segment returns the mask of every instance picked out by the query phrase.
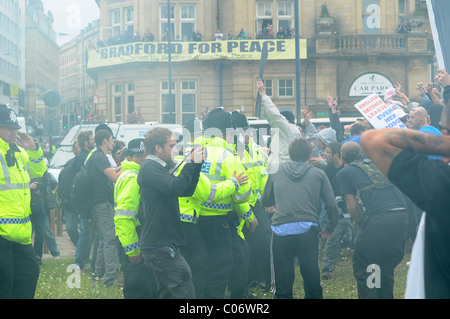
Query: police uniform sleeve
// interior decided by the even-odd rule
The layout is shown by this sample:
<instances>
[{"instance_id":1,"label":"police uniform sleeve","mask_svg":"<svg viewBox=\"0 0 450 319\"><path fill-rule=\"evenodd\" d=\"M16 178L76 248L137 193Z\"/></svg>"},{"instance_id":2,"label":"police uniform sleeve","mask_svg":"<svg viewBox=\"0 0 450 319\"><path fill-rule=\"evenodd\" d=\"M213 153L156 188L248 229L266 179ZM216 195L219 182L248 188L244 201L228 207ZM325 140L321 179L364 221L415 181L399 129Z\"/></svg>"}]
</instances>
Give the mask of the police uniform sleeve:
<instances>
[{"instance_id":1,"label":"police uniform sleeve","mask_svg":"<svg viewBox=\"0 0 450 319\"><path fill-rule=\"evenodd\" d=\"M29 162L28 160L29 169L31 176L29 177L34 178L42 177L46 171L47 170L47 166L44 157L43 151L41 147L36 142L36 147L38 147L34 150L26 150L26 154L28 155Z\"/></svg>"},{"instance_id":2,"label":"police uniform sleeve","mask_svg":"<svg viewBox=\"0 0 450 319\"><path fill-rule=\"evenodd\" d=\"M234 172L236 172L236 175L240 175L242 173L246 173L245 168L241 161L237 155L229 155L221 167L224 171L224 175L229 178L229 177L233 176ZM252 187L251 182L249 179L248 183L240 186L233 196L233 201L240 203L244 203L248 202L252 193Z\"/></svg>"},{"instance_id":3,"label":"police uniform sleeve","mask_svg":"<svg viewBox=\"0 0 450 319\"><path fill-rule=\"evenodd\" d=\"M136 231L136 226L140 224L137 220L137 215L140 201L139 188L137 181L137 173L133 173L128 174L128 175L117 183L115 189L115 204L116 202L114 221L116 233L124 249L125 253L129 256L136 256L140 254L139 241L138 235Z\"/></svg>"},{"instance_id":4,"label":"police uniform sleeve","mask_svg":"<svg viewBox=\"0 0 450 319\"><path fill-rule=\"evenodd\" d=\"M193 197L201 202L207 202L212 203L221 201L226 198L232 195L239 190L240 186L237 180L233 177L231 177L225 181L220 182L216 184L211 183L209 179L202 173L200 173L199 181L195 191Z\"/></svg>"}]
</instances>

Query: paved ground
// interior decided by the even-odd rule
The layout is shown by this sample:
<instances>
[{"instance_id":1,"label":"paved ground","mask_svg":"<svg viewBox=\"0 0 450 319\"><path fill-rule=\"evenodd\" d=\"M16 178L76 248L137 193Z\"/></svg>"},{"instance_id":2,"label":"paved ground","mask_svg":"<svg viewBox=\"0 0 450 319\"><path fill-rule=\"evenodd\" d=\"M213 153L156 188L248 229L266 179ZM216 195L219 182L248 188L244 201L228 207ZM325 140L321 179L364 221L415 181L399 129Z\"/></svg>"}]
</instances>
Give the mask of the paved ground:
<instances>
[{"instance_id":1,"label":"paved ground","mask_svg":"<svg viewBox=\"0 0 450 319\"><path fill-rule=\"evenodd\" d=\"M63 223L63 228L61 236L55 236L56 242L61 255L60 256L61 259L66 258L74 258L75 256L75 247L69 237L65 229L65 225ZM45 253L45 251L41 259L45 260L47 259L51 259L54 257L49 253L51 252Z\"/></svg>"}]
</instances>

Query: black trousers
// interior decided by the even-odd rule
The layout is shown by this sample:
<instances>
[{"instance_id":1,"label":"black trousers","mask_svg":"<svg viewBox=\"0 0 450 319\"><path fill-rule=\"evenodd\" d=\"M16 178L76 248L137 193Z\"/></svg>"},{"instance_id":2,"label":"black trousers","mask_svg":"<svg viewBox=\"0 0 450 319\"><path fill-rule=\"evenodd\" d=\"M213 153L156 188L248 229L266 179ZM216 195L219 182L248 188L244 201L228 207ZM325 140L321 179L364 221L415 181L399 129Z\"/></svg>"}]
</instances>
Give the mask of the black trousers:
<instances>
[{"instance_id":1,"label":"black trousers","mask_svg":"<svg viewBox=\"0 0 450 319\"><path fill-rule=\"evenodd\" d=\"M232 242L233 262L233 266L231 270L229 279L228 284L228 290L230 293L230 299L242 299L249 282L248 276L249 270L249 258L250 260L249 247L247 241L241 238L238 233L236 228L233 228L231 234Z\"/></svg>"},{"instance_id":2,"label":"black trousers","mask_svg":"<svg viewBox=\"0 0 450 319\"><path fill-rule=\"evenodd\" d=\"M207 257L205 244L200 234L198 225L190 222L182 222L183 231L184 231L186 239L186 246L180 247L180 251L191 269L192 279L194 286L197 299L206 299L206 290L208 278L207 275L207 267L206 263Z\"/></svg>"},{"instance_id":3,"label":"black trousers","mask_svg":"<svg viewBox=\"0 0 450 319\"><path fill-rule=\"evenodd\" d=\"M258 227L251 234L245 226L244 228L244 232L247 243L248 241L250 256L248 278L249 282L255 281L264 282L269 285L271 281L270 258L270 246L272 234L270 218L259 201L258 200L252 210L258 221Z\"/></svg>"},{"instance_id":4,"label":"black trousers","mask_svg":"<svg viewBox=\"0 0 450 319\"><path fill-rule=\"evenodd\" d=\"M296 256L299 262L300 270L304 283L305 299L323 299L322 287L320 281L320 272L318 262L318 231L317 227L312 227L309 231L303 234L296 235L280 236L273 234L272 248L275 285L275 298L280 299L293 299L293 285L295 277L295 266L294 261Z\"/></svg>"},{"instance_id":5,"label":"black trousers","mask_svg":"<svg viewBox=\"0 0 450 319\"><path fill-rule=\"evenodd\" d=\"M31 244L25 245L9 241L0 236L0 299L34 299L39 274L39 264L33 248Z\"/></svg>"},{"instance_id":6,"label":"black trousers","mask_svg":"<svg viewBox=\"0 0 450 319\"><path fill-rule=\"evenodd\" d=\"M394 274L394 270L404 257L405 235L407 228L407 215L406 210L399 212L389 212L366 217L360 222L356 235L354 244L353 265L354 275L357 283L358 295L359 299L393 299Z\"/></svg>"},{"instance_id":7,"label":"black trousers","mask_svg":"<svg viewBox=\"0 0 450 319\"><path fill-rule=\"evenodd\" d=\"M123 272L124 282L123 293L125 299L157 299L157 287L154 275L151 269L145 265L143 260L138 264L130 262L128 257L125 252L117 236L116 241L121 268Z\"/></svg>"},{"instance_id":8,"label":"black trousers","mask_svg":"<svg viewBox=\"0 0 450 319\"><path fill-rule=\"evenodd\" d=\"M146 266L150 268L155 276L158 292L158 299L195 299L196 297L190 267L182 255L179 248L180 247L167 245L158 248L142 250L142 255Z\"/></svg>"},{"instance_id":9,"label":"black trousers","mask_svg":"<svg viewBox=\"0 0 450 319\"><path fill-rule=\"evenodd\" d=\"M207 271L207 277L206 298L211 299L224 299L229 277L233 264L232 242L231 235L231 231L235 231L232 226L228 224L227 216L201 216L198 222L200 233L205 244L207 257L206 261Z\"/></svg>"}]
</instances>

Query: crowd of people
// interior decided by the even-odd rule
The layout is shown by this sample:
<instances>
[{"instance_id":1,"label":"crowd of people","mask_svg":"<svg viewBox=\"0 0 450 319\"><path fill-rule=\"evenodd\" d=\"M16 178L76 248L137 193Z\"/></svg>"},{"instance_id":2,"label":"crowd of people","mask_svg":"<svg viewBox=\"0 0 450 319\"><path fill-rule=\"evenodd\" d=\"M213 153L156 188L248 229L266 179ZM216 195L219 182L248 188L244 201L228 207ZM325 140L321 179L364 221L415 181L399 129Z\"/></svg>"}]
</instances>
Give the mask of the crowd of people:
<instances>
[{"instance_id":1,"label":"crowd of people","mask_svg":"<svg viewBox=\"0 0 450 319\"><path fill-rule=\"evenodd\" d=\"M181 38L178 36L174 38L174 35L167 28L161 36L160 41L168 41L170 36L170 41L211 41L234 40L240 40L251 39L245 30L242 27L236 35L230 30L226 35L218 29L208 37L204 37L200 30L195 30L191 35ZM156 38L152 31L147 30L142 36L137 31L133 32L126 30L122 31L117 31L106 39L104 41L100 39L96 44L96 48L100 48L115 45L125 44L135 42L154 42ZM256 39L291 39L295 37L295 32L294 28L288 28L285 30L281 25L276 33L273 29L273 26L269 23L260 30L256 36Z\"/></svg>"},{"instance_id":2,"label":"crowd of people","mask_svg":"<svg viewBox=\"0 0 450 319\"><path fill-rule=\"evenodd\" d=\"M441 69L435 79L443 90L441 95L431 85L418 84L422 101L414 103L402 92L399 84L384 94L385 104L405 123L408 129L374 129L367 120L361 119L348 126L341 125L338 101L328 94L330 127L316 128L311 122L311 111L302 107L302 123L296 123L295 115L288 111L280 112L266 93L263 82L258 80L257 87L271 131L271 145L259 145L245 115L238 111L226 112L222 107L211 110L203 121L201 131L196 131L194 121L184 126L183 138L166 128L154 128L143 138L134 139L126 145L114 140L111 128L101 123L94 131L81 131L74 146L75 156L61 172L56 192L64 214L67 231L76 249L75 264L82 270L90 270L93 280L102 281L105 286L122 285L125 299L166 298L194 299L255 298L250 288L254 285L272 292L276 299L292 299L296 265L300 267L306 298L323 299L321 280L333 280L342 242L351 242L353 271L359 299L393 299L394 269L403 260L406 239L414 240L405 294L406 298L450 298L448 235L449 222L448 207L450 140L450 75ZM44 229L45 203L43 197L56 189L48 181L42 149L28 134L20 133L12 110L3 105L0 109L0 147L5 187L1 190L0 241L0 298L33 298L39 273L38 257L42 255L42 240L46 240L52 254L57 257L59 253ZM88 171L89 199L78 201L72 192L83 173ZM23 197L23 187L11 187L17 183L30 185ZM323 243L323 257L319 259L320 243ZM123 272L123 282L119 282L119 271ZM37 234L32 244L32 228ZM28 165L30 172L20 169Z\"/></svg>"}]
</instances>

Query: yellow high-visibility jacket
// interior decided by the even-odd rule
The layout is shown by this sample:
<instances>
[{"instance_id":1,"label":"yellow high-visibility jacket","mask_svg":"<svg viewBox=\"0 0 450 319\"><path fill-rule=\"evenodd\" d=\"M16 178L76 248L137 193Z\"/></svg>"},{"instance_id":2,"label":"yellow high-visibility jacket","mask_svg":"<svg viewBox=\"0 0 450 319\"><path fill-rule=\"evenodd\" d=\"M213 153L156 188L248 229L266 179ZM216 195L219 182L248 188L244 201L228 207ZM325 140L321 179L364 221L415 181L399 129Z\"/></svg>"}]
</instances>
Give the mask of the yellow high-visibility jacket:
<instances>
[{"instance_id":1,"label":"yellow high-visibility jacket","mask_svg":"<svg viewBox=\"0 0 450 319\"><path fill-rule=\"evenodd\" d=\"M231 177L228 180L217 183L218 184L211 183L209 179L202 173L200 173L199 180L194 193L191 197L179 197L180 215L182 222L188 222L197 223L202 206L202 203L208 203L212 205L217 202L229 197L239 190L240 186L238 182L235 178ZM181 171L181 165L179 171Z\"/></svg>"},{"instance_id":2,"label":"yellow high-visibility jacket","mask_svg":"<svg viewBox=\"0 0 450 319\"><path fill-rule=\"evenodd\" d=\"M246 169L252 185L252 193L249 200L250 205L254 206L259 196L263 193L265 185L267 182L268 177L267 166L267 156L262 149L251 137L242 157L242 162Z\"/></svg>"},{"instance_id":3,"label":"yellow high-visibility jacket","mask_svg":"<svg viewBox=\"0 0 450 319\"><path fill-rule=\"evenodd\" d=\"M213 185L231 178L235 171L237 176L246 170L241 161L235 152L233 147L227 143L224 139L217 137L211 138L203 138L195 140L195 144L202 145L205 147L206 157L202 169L202 174L203 172ZM233 203L242 204L247 204L252 193L252 189L251 182L241 186L235 194L214 203L203 202L201 207L200 216L207 216L226 215L233 210ZM252 222L255 218L253 212L243 209L236 212L248 222Z\"/></svg>"},{"instance_id":4,"label":"yellow high-visibility jacket","mask_svg":"<svg viewBox=\"0 0 450 319\"><path fill-rule=\"evenodd\" d=\"M6 155L11 145L0 138L0 164L1 168L0 173L0 235L9 241L16 242L25 245L31 244L32 227L30 219L31 210L30 207L30 197L31 199L30 184L31 178L35 178L42 177L46 171L46 164L41 147L36 143L37 149L33 151L24 149L19 146L19 152L14 153L16 163L8 168Z\"/></svg>"},{"instance_id":5,"label":"yellow high-visibility jacket","mask_svg":"<svg viewBox=\"0 0 450 319\"><path fill-rule=\"evenodd\" d=\"M141 225L137 217L139 209L140 198L139 187L137 180L140 167L138 163L126 160L121 163L122 172L115 185L114 191L115 209L114 221L116 233L124 249L125 253L129 256L138 256L141 252L139 245L139 240L136 228Z\"/></svg>"}]
</instances>

